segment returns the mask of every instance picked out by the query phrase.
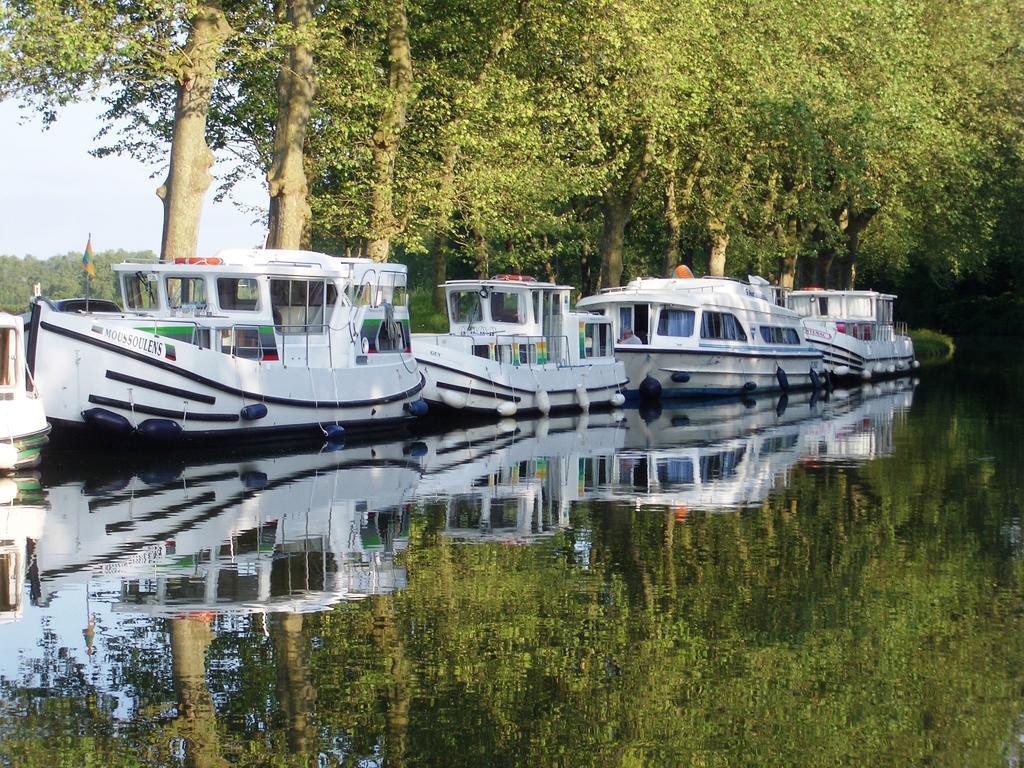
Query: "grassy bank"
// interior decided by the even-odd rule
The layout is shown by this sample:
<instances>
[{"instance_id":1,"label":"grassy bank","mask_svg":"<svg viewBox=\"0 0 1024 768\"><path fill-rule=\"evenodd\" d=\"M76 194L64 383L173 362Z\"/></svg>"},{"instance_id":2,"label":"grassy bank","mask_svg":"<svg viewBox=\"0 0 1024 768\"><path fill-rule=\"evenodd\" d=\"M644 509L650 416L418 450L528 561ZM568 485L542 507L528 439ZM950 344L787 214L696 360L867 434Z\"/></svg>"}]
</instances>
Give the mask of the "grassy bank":
<instances>
[{"instance_id":1,"label":"grassy bank","mask_svg":"<svg viewBox=\"0 0 1024 768\"><path fill-rule=\"evenodd\" d=\"M924 365L948 361L953 355L955 351L955 346L953 338L937 331L926 329L919 329L908 332L912 339L916 358Z\"/></svg>"}]
</instances>

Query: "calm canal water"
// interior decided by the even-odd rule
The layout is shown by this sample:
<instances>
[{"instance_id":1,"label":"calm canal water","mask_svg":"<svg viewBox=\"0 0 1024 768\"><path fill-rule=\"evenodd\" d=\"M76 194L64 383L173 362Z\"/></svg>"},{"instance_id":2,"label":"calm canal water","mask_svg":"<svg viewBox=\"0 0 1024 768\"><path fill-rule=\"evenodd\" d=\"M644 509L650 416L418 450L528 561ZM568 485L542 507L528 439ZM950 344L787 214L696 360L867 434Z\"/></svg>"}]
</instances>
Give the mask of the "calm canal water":
<instances>
[{"instance_id":1,"label":"calm canal water","mask_svg":"<svg viewBox=\"0 0 1024 768\"><path fill-rule=\"evenodd\" d=\"M961 345L957 362L907 380L842 392L823 402L806 395L665 409L469 427L445 434L330 452L219 458L51 457L38 480L0 481L0 764L16 766L98 765L607 766L796 766L1021 765L1024 730L1024 530L1022 520L1024 356Z\"/></svg>"}]
</instances>

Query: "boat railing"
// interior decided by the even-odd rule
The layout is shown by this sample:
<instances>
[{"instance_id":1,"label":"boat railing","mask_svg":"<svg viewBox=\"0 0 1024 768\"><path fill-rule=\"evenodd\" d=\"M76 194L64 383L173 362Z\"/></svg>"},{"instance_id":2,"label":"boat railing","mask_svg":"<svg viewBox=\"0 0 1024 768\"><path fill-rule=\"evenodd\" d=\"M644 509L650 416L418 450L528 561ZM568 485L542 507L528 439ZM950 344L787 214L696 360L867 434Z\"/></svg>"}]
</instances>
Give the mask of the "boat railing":
<instances>
[{"instance_id":1,"label":"boat railing","mask_svg":"<svg viewBox=\"0 0 1024 768\"><path fill-rule=\"evenodd\" d=\"M330 342L330 337L326 335L330 326L325 323L304 323L306 324L274 325L275 329L280 338L280 358L290 366L296 365L310 367L321 367L324 363L329 368L333 368L333 346ZM269 342L274 337L271 333L260 348L261 359L266 359L263 350L272 348L272 354L278 354L276 344L271 348ZM311 366L311 352L321 357L317 366ZM324 339L325 343L310 344L310 341ZM327 360L321 359L326 352Z\"/></svg>"},{"instance_id":2,"label":"boat railing","mask_svg":"<svg viewBox=\"0 0 1024 768\"><path fill-rule=\"evenodd\" d=\"M906 321L899 321L894 323L894 331L896 336L908 336L908 327Z\"/></svg>"}]
</instances>

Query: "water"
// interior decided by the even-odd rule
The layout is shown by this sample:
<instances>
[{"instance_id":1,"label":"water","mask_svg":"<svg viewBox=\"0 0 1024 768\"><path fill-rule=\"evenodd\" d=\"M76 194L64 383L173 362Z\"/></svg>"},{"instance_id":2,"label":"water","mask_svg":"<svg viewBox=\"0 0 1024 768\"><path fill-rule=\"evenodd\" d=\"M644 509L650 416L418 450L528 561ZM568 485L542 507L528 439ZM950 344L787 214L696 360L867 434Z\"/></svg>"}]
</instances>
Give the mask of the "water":
<instances>
[{"instance_id":1,"label":"water","mask_svg":"<svg viewBox=\"0 0 1024 768\"><path fill-rule=\"evenodd\" d=\"M40 480L0 481L0 765L98 765L607 766L674 765L1020 765L1024 732L1024 529L1021 518L1024 357L961 345L957 363L908 380L840 393L824 403L804 395L609 415L494 424L336 452L220 457L58 457L45 466Z\"/></svg>"}]
</instances>

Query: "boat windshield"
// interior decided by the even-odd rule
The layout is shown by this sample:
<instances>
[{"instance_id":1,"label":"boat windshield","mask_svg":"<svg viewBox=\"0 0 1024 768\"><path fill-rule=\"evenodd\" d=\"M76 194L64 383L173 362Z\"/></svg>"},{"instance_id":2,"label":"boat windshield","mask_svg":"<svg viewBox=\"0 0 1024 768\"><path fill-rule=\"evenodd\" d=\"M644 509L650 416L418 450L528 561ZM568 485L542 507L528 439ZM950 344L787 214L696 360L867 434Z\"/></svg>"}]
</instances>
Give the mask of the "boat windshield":
<instances>
[{"instance_id":1,"label":"boat windshield","mask_svg":"<svg viewBox=\"0 0 1024 768\"><path fill-rule=\"evenodd\" d=\"M476 290L469 291L452 291L449 295L449 307L451 322L456 323L474 323L482 320L482 311L480 297Z\"/></svg>"},{"instance_id":2,"label":"boat windshield","mask_svg":"<svg viewBox=\"0 0 1024 768\"><path fill-rule=\"evenodd\" d=\"M490 293L490 311L492 322L519 324L523 321L523 313L520 300L521 294L517 292L495 290Z\"/></svg>"}]
</instances>

